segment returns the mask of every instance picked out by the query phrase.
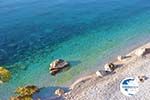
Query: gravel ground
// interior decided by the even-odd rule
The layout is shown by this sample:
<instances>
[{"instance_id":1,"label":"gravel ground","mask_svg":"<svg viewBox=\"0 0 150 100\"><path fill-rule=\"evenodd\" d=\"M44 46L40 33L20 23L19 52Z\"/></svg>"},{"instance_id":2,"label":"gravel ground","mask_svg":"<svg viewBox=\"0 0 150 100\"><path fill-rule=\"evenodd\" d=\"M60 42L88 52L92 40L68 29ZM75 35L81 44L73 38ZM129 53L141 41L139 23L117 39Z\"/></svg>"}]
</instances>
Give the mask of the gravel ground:
<instances>
[{"instance_id":1,"label":"gravel ground","mask_svg":"<svg viewBox=\"0 0 150 100\"><path fill-rule=\"evenodd\" d=\"M85 77L89 77L87 79L82 77L73 84L73 86L71 86L72 90L64 95L64 97L68 100L150 100L150 54L148 54L144 57L139 57L135 55L136 50L144 47L149 48L150 48L150 43L149 43L145 45L139 48L138 48L127 55L130 57L125 59L127 60L123 61L117 61L117 60L113 63L123 65L119 67L114 71L114 72L105 76L101 78L96 76L95 74L87 76ZM139 92L134 95L130 97L123 95L120 90L120 82L125 78L129 77L133 77L137 78L139 75L143 75L147 77L147 79L142 83L143 82L139 82Z\"/></svg>"}]
</instances>

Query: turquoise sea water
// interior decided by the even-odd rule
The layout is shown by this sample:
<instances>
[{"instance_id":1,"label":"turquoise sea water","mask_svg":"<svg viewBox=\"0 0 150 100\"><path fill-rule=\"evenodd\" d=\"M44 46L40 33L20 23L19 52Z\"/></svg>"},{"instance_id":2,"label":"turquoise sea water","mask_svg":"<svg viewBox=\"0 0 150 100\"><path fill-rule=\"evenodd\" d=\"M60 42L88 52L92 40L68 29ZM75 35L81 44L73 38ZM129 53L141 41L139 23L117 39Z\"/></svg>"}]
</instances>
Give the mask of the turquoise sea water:
<instances>
[{"instance_id":1,"label":"turquoise sea water","mask_svg":"<svg viewBox=\"0 0 150 100\"><path fill-rule=\"evenodd\" d=\"M130 50L139 45L150 40L150 1L148 0L100 0L56 0L52 1L48 0L1 0L0 3L0 66L4 66L12 72L13 78L7 83L0 85L0 100L7 100L10 96L15 94L13 92L17 86L22 86L32 84L36 85L40 87L59 86L63 85L78 76L87 71L94 70L102 68L102 62L106 59L111 59L113 55L121 53L121 51L126 51ZM70 69L55 76L51 76L49 73L49 66L50 62L57 58L61 58L66 60L70 62L72 66Z\"/></svg>"}]
</instances>

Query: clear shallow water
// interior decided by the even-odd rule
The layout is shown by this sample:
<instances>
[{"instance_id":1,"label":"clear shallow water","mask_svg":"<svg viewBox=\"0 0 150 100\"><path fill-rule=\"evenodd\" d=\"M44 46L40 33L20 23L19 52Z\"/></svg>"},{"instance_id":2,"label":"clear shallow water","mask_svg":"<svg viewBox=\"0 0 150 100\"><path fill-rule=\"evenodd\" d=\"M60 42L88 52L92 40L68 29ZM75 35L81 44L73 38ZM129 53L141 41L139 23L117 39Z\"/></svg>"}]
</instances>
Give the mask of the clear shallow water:
<instances>
[{"instance_id":1,"label":"clear shallow water","mask_svg":"<svg viewBox=\"0 0 150 100\"><path fill-rule=\"evenodd\" d=\"M124 0L88 0L84 1L78 0L57 0L53 1L45 0L42 1L38 0L8 0L0 1L0 65L5 66L10 69L14 77L7 83L0 86L0 99L8 99L9 96L13 94L13 92L16 87L30 84L34 84L40 87L44 87L61 85L66 83L83 72L97 68L97 65L106 58L113 55L113 53L118 53L119 48L128 48L136 43L136 45L144 43L145 41L149 41L150 33L150 0L133 0L129 2ZM61 73L54 77L48 73L49 63L56 58L62 58L70 61L72 65L71 69L65 72Z\"/></svg>"}]
</instances>

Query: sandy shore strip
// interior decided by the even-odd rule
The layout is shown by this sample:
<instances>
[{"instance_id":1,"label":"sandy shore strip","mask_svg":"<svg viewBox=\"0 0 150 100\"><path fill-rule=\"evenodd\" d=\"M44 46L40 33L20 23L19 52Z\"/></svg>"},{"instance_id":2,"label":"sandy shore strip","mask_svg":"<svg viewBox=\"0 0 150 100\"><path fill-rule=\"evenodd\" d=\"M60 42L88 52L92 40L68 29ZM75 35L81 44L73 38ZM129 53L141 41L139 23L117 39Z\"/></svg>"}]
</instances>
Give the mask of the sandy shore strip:
<instances>
[{"instance_id":1,"label":"sandy shore strip","mask_svg":"<svg viewBox=\"0 0 150 100\"><path fill-rule=\"evenodd\" d=\"M70 91L67 93L65 93L64 98L68 100L149 100L150 94L150 52L150 43L148 43L136 49L130 53L124 56L127 57L121 60L118 60L116 56L116 61L112 62L114 64L118 66L114 71L108 74L104 74L104 76L102 77L98 77L95 72L91 75L83 77L74 82L70 87L71 91ZM129 97L122 94L120 90L120 82L124 79L128 77L132 77L136 78L142 75L143 75L147 77L147 79L143 82L139 82L139 92L133 96Z\"/></svg>"}]
</instances>

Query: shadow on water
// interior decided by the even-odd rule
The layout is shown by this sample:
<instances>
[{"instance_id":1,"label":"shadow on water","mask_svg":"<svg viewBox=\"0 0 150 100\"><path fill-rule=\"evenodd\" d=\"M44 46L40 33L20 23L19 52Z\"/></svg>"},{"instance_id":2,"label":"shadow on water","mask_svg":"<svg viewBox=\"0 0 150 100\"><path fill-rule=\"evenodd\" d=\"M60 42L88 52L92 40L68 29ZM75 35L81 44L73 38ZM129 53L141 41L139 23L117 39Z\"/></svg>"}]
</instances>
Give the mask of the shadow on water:
<instances>
[{"instance_id":1,"label":"shadow on water","mask_svg":"<svg viewBox=\"0 0 150 100\"><path fill-rule=\"evenodd\" d=\"M74 61L69 61L69 62L71 66L72 68L72 66L76 66L82 62L80 60L76 60Z\"/></svg>"},{"instance_id":2,"label":"shadow on water","mask_svg":"<svg viewBox=\"0 0 150 100\"><path fill-rule=\"evenodd\" d=\"M58 96L54 94L55 92L55 90L59 89L59 88L64 90L66 92L70 91L68 90L70 89L66 87L52 86L50 87L44 87L40 89L40 92L37 92L37 93L33 95L33 100L38 100L40 97L40 100L64 100L64 98L60 96Z\"/></svg>"}]
</instances>

